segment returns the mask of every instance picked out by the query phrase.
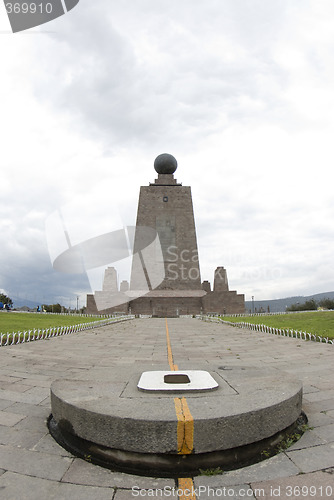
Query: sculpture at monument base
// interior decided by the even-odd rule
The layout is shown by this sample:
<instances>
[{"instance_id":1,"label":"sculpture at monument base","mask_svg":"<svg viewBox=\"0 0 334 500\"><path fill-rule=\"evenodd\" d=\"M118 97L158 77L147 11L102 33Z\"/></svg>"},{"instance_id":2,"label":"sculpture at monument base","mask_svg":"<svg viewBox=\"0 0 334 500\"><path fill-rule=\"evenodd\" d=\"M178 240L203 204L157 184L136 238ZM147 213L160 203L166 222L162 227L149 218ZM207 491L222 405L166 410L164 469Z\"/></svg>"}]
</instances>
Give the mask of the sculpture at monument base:
<instances>
[{"instance_id":1,"label":"sculpture at monument base","mask_svg":"<svg viewBox=\"0 0 334 500\"><path fill-rule=\"evenodd\" d=\"M216 267L213 290L207 281L201 283L195 223L191 192L191 188L178 183L173 175L177 167L177 161L172 155L162 154L157 157L154 164L158 177L154 183L140 188L136 227L134 237L131 276L129 289L123 284L121 291L115 290L116 272L109 268L106 273L102 291L87 295L87 313L98 314L126 313L173 317L181 315L191 315L213 313L224 314L243 313L245 309L244 296L229 289L225 267Z\"/></svg>"},{"instance_id":2,"label":"sculpture at monument base","mask_svg":"<svg viewBox=\"0 0 334 500\"><path fill-rule=\"evenodd\" d=\"M118 304L108 308L108 303L115 297L107 292L98 292L87 295L87 313L92 314L100 314L127 313L150 315L160 317L176 317L181 315L214 314L234 314L243 313L245 309L244 302L244 295L239 294L235 291L223 290L225 291L207 291L204 287L200 290L154 290L150 291L146 294L131 300L126 293L118 292L117 297ZM104 293L106 297L104 309L100 297ZM96 298L99 302L99 307L97 307ZM204 285L209 282L204 282L203 287Z\"/></svg>"}]
</instances>

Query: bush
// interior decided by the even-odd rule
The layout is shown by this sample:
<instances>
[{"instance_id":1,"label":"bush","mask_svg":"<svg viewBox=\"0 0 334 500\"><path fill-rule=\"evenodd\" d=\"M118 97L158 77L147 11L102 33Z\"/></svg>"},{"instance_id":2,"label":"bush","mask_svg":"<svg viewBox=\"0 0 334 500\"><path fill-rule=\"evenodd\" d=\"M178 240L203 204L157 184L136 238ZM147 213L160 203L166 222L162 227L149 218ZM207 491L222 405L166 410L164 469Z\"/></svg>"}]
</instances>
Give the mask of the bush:
<instances>
[{"instance_id":1,"label":"bush","mask_svg":"<svg viewBox=\"0 0 334 500\"><path fill-rule=\"evenodd\" d=\"M289 308L288 306L287 311L306 311L317 310L318 307L317 302L313 299L309 300L302 304L296 303L298 304L292 304Z\"/></svg>"},{"instance_id":2,"label":"bush","mask_svg":"<svg viewBox=\"0 0 334 500\"><path fill-rule=\"evenodd\" d=\"M7 305L12 306L13 304L12 299L11 299L6 295L2 293L0 293L0 302L4 304L9 304Z\"/></svg>"},{"instance_id":3,"label":"bush","mask_svg":"<svg viewBox=\"0 0 334 500\"><path fill-rule=\"evenodd\" d=\"M318 302L313 299L308 300L304 303L302 304L296 303L298 304L293 304L287 308L287 311L309 311L316 310L320 307L326 309L334 309L334 300L327 298L326 298L319 301Z\"/></svg>"},{"instance_id":4,"label":"bush","mask_svg":"<svg viewBox=\"0 0 334 500\"><path fill-rule=\"evenodd\" d=\"M325 309L334 309L334 300L327 298L320 300L319 302L319 306Z\"/></svg>"},{"instance_id":5,"label":"bush","mask_svg":"<svg viewBox=\"0 0 334 500\"><path fill-rule=\"evenodd\" d=\"M49 305L43 304L42 306L42 310L51 313L49 312L57 313L61 313L62 311L62 306L58 303L56 304Z\"/></svg>"}]
</instances>

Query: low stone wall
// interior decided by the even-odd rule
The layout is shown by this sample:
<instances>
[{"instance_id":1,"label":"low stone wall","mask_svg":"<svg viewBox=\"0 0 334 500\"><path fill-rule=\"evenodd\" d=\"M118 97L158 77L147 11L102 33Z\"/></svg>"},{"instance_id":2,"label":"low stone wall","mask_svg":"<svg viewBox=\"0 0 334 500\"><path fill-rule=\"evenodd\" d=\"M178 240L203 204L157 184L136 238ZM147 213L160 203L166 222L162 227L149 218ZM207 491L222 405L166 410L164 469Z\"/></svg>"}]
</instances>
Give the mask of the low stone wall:
<instances>
[{"instance_id":1,"label":"low stone wall","mask_svg":"<svg viewBox=\"0 0 334 500\"><path fill-rule=\"evenodd\" d=\"M234 291L224 291L220 292L208 292L202 299L203 309L203 313L208 314L212 313L225 314L241 314L245 312L245 303L243 294L238 294Z\"/></svg>"},{"instance_id":2,"label":"low stone wall","mask_svg":"<svg viewBox=\"0 0 334 500\"><path fill-rule=\"evenodd\" d=\"M245 312L244 295L240 295L233 291L227 291L223 292L209 292L203 297L151 297L143 296L126 303L99 311L97 310L94 295L87 295L87 313L92 314L113 314L118 313L127 314L131 311L132 314L139 315L147 315L159 317L175 317L181 315L197 315L202 313L207 314L213 313L222 314L241 314Z\"/></svg>"}]
</instances>

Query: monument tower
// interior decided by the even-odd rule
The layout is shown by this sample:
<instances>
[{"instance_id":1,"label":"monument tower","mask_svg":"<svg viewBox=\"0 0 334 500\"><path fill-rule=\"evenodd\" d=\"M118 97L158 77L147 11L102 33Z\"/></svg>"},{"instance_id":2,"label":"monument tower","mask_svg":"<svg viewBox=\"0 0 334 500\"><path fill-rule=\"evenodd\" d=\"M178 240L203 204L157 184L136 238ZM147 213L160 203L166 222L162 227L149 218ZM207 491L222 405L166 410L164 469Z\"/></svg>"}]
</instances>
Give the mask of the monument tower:
<instances>
[{"instance_id":1,"label":"monument tower","mask_svg":"<svg viewBox=\"0 0 334 500\"><path fill-rule=\"evenodd\" d=\"M155 160L154 167L159 176L154 182L140 188L134 247L133 253L135 257L141 245L139 228L146 227L152 228L158 236L156 249L154 257L156 266L163 265L164 276L161 282L153 289L149 280L149 276L145 271L145 265L139 267L134 256L130 285L130 290L144 289L148 286L148 293L131 304L131 310L137 314L141 311L158 316L176 316L180 314L191 314L194 310L201 311L201 298L206 294L202 289L201 282L195 224L191 192L191 188L183 186L173 177L178 165L176 160L171 154L161 154Z\"/></svg>"},{"instance_id":2,"label":"monument tower","mask_svg":"<svg viewBox=\"0 0 334 500\"><path fill-rule=\"evenodd\" d=\"M161 154L155 159L154 166L159 178L148 186L141 187L140 191L136 227L150 227L158 233L161 249L160 258L164 265L165 277L157 289L162 290L201 290L201 284L196 234L191 192L191 187L184 187L174 179L174 173L177 167L177 161L171 154ZM142 288L143 273L140 277L133 270L130 285L131 289ZM136 254L140 245L135 234L134 254ZM155 259L160 259L157 251Z\"/></svg>"},{"instance_id":3,"label":"monument tower","mask_svg":"<svg viewBox=\"0 0 334 500\"><path fill-rule=\"evenodd\" d=\"M87 308L90 313L126 312L130 310L134 314L146 314L163 317L205 313L244 313L244 296L229 290L226 270L222 267L216 267L213 292L209 281L201 282L195 222L192 200L191 188L178 183L174 176L177 166L177 160L170 154L161 154L155 160L154 167L158 177L154 182L140 188L137 217L134 239L130 287L128 291L119 291L120 298L117 303L123 305L97 312L96 300L102 292L96 292L95 300L93 295L87 296Z\"/></svg>"}]
</instances>

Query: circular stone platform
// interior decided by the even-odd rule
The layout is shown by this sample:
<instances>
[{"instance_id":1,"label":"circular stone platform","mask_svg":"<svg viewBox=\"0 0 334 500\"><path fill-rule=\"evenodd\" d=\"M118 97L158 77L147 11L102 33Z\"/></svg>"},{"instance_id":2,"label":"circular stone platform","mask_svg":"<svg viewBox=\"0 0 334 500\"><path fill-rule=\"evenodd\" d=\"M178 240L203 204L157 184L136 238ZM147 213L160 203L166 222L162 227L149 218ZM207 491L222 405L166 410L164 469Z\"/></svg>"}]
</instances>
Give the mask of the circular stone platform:
<instances>
[{"instance_id":1,"label":"circular stone platform","mask_svg":"<svg viewBox=\"0 0 334 500\"><path fill-rule=\"evenodd\" d=\"M286 376L278 376L276 371L247 368L218 366L208 371L219 386L209 391L144 391L138 389L137 385L144 371L149 371L153 367L145 367L142 371L108 370L104 381L56 380L51 387L51 398L52 414L49 420L50 432L59 443L76 454L101 465L131 472L165 476L196 474L201 469L220 467L224 470L239 467L258 460L261 452L275 446L284 438L284 434L293 432L302 413L302 386L300 382L287 380ZM180 428L175 407L175 399L185 397L193 420L193 449L191 454L178 454L178 443Z\"/></svg>"}]
</instances>

